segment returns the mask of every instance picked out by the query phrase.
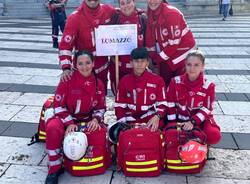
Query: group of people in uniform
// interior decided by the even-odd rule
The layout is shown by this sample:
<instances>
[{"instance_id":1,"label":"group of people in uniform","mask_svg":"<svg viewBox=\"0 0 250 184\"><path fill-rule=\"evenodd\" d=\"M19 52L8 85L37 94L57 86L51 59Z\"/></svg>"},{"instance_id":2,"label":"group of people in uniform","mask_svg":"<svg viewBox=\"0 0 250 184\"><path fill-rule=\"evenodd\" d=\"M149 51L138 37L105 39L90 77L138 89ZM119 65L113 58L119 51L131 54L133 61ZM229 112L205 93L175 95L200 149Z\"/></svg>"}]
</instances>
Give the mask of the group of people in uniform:
<instances>
[{"instance_id":1,"label":"group of people in uniform","mask_svg":"<svg viewBox=\"0 0 250 184\"><path fill-rule=\"evenodd\" d=\"M135 0L119 0L120 8L116 9L106 4L100 4L100 0L84 0L80 7L68 17L59 46L59 60L62 71L61 79L55 93L54 108L55 115L46 121L46 148L48 155L48 174L45 184L57 183L62 167L62 156L61 149L64 135L77 130L77 122L82 121L87 122L87 127L90 132L98 129L103 121L106 108L105 99L107 92L108 71L110 73L112 90L115 95L115 112L117 119L117 123L146 123L148 128L152 131L156 131L170 125L175 122L180 122L184 130L190 130L197 126L201 128L207 136L207 145L219 143L221 137L220 129L214 120L212 113L215 96L215 85L207 80L204 74L205 58L202 52L196 49L195 40L191 31L188 27L182 13L176 8L161 0L148 0L147 14L142 10L135 8ZM138 32L138 47L131 51L131 55L119 56L119 85L115 87L115 80L114 57L96 56L94 30L100 25L108 25L110 24L136 24ZM61 4L67 2L62 0Z\"/></svg>"}]
</instances>

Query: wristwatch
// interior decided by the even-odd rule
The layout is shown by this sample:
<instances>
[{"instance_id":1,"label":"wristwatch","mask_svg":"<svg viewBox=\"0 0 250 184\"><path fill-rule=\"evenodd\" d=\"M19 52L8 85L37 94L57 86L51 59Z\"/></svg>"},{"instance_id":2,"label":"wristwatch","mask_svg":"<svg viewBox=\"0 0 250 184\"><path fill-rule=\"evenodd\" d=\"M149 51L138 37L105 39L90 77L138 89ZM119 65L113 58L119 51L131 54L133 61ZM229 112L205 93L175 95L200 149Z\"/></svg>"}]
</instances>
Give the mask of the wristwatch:
<instances>
[{"instance_id":1,"label":"wristwatch","mask_svg":"<svg viewBox=\"0 0 250 184\"><path fill-rule=\"evenodd\" d=\"M196 121L193 119L191 119L191 123L194 125L196 125Z\"/></svg>"}]
</instances>

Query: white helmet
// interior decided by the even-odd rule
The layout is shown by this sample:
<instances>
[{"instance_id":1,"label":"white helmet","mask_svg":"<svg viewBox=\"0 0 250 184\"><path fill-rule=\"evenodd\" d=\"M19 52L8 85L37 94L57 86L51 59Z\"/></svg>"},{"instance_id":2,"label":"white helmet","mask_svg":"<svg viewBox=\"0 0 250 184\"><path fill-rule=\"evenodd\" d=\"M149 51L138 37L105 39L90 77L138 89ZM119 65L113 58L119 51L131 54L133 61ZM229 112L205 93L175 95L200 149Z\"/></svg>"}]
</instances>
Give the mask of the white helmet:
<instances>
[{"instance_id":1,"label":"white helmet","mask_svg":"<svg viewBox=\"0 0 250 184\"><path fill-rule=\"evenodd\" d=\"M74 161L79 160L84 156L88 146L88 143L86 134L82 132L72 132L74 133L69 133L64 139L63 148L64 154L65 154L67 158Z\"/></svg>"}]
</instances>

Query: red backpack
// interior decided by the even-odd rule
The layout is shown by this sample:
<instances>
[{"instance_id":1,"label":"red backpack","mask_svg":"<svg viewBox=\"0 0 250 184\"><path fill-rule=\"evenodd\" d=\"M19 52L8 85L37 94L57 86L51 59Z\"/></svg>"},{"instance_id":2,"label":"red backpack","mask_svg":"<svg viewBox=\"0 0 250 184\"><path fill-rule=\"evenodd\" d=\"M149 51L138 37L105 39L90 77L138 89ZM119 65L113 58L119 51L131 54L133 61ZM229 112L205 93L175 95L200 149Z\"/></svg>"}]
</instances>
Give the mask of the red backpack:
<instances>
[{"instance_id":1,"label":"red backpack","mask_svg":"<svg viewBox=\"0 0 250 184\"><path fill-rule=\"evenodd\" d=\"M206 136L204 132L198 128L194 128L192 131L188 131L182 130L175 122L175 125L171 126L167 126L165 130L165 137L166 149L164 163L165 161L165 167L166 171L174 173L189 174L197 173L201 172L205 164L207 159L200 163L193 164L182 161L179 156L179 145L183 145L187 142L192 139L198 139L200 143L205 143L206 139Z\"/></svg>"},{"instance_id":2,"label":"red backpack","mask_svg":"<svg viewBox=\"0 0 250 184\"><path fill-rule=\"evenodd\" d=\"M38 129L37 133L34 133L36 134L32 136L31 141L28 145L31 145L37 142L45 142L46 139L45 124L44 114L47 109L53 107L54 97L55 96L52 96L48 98L44 104L40 113L40 115Z\"/></svg>"},{"instance_id":3,"label":"red backpack","mask_svg":"<svg viewBox=\"0 0 250 184\"><path fill-rule=\"evenodd\" d=\"M117 146L117 157L118 167L123 170L125 176L146 177L159 176L163 167L164 149L164 141L163 136L160 131L152 132L147 128L133 128L128 130L120 132L119 139Z\"/></svg>"},{"instance_id":4,"label":"red backpack","mask_svg":"<svg viewBox=\"0 0 250 184\"><path fill-rule=\"evenodd\" d=\"M88 147L86 153L83 158L78 161L73 161L64 156L64 166L67 171L71 174L75 176L85 176L96 175L104 173L111 164L111 153L110 144L107 138L107 131L106 127L103 127L99 130L98 130L91 132L85 131L83 132L87 135L88 143Z\"/></svg>"}]
</instances>

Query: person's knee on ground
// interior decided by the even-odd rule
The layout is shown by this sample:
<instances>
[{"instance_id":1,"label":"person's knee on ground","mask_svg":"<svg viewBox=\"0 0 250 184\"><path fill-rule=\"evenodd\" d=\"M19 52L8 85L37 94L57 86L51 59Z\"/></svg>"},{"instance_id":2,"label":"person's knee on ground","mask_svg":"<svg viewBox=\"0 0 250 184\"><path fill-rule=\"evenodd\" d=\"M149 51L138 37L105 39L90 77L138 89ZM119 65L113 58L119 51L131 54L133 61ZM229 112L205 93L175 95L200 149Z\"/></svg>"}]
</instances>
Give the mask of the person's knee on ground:
<instances>
[{"instance_id":1,"label":"person's knee on ground","mask_svg":"<svg viewBox=\"0 0 250 184\"><path fill-rule=\"evenodd\" d=\"M203 129L204 132L207 136L207 141L206 141L208 145L217 144L221 139L221 134L219 126L213 121L213 123L210 122L212 121L205 121L202 129Z\"/></svg>"}]
</instances>

